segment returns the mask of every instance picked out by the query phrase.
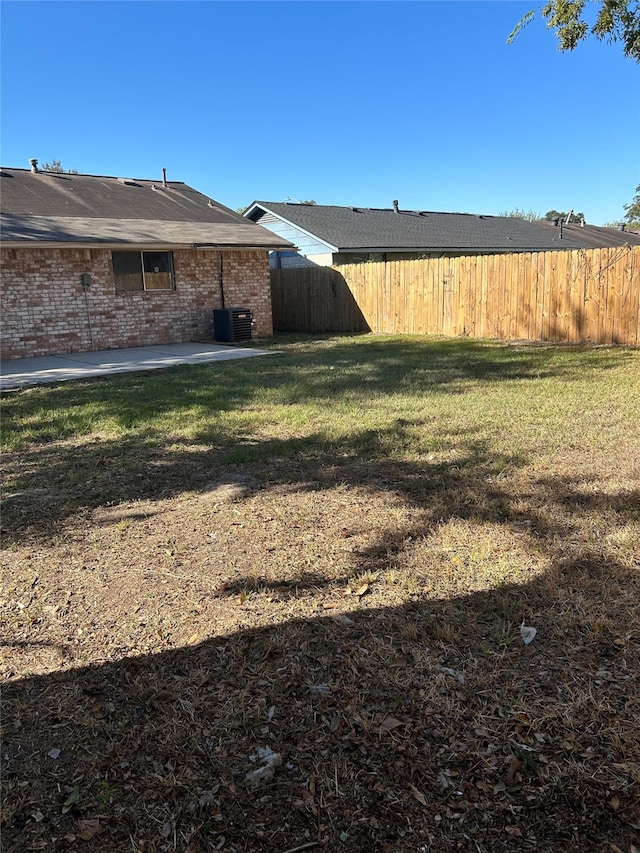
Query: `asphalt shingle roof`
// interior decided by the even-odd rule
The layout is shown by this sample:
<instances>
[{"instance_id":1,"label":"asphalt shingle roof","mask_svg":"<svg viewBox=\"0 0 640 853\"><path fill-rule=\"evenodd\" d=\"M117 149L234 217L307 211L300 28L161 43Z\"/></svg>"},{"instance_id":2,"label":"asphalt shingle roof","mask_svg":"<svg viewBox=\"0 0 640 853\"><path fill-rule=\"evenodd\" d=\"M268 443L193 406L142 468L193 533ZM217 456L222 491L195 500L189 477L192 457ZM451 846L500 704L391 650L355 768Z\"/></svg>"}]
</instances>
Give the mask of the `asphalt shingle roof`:
<instances>
[{"instance_id":1,"label":"asphalt shingle roof","mask_svg":"<svg viewBox=\"0 0 640 853\"><path fill-rule=\"evenodd\" d=\"M181 182L169 181L165 187L161 181L43 172L34 173L26 169L1 168L0 175L1 238L3 243L38 245L44 243L114 244L146 243L186 245L207 244L215 246L276 249L292 247L286 241Z\"/></svg>"},{"instance_id":2,"label":"asphalt shingle roof","mask_svg":"<svg viewBox=\"0 0 640 853\"><path fill-rule=\"evenodd\" d=\"M251 210L256 206L302 229L342 252L358 250L379 251L530 251L610 247L625 245L640 245L640 235L611 228L593 226L563 225L561 240L559 228L548 222L529 222L518 218L458 213L380 209L255 201L247 213L254 219L260 210Z\"/></svg>"}]
</instances>

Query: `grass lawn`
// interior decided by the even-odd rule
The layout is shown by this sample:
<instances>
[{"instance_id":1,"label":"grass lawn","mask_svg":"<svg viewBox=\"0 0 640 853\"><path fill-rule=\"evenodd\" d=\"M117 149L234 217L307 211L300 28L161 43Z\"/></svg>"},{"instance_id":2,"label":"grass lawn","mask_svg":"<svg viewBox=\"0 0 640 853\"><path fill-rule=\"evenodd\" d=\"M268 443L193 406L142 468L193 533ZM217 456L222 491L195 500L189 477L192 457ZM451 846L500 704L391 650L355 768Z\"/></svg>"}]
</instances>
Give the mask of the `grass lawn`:
<instances>
[{"instance_id":1,"label":"grass lawn","mask_svg":"<svg viewBox=\"0 0 640 853\"><path fill-rule=\"evenodd\" d=\"M640 350L508 345L493 342L368 336L272 339L265 357L38 387L4 394L2 407L3 473L2 677L3 851L166 851L396 853L520 851L638 853L640 840ZM521 624L538 630L532 643L523 642Z\"/></svg>"}]
</instances>

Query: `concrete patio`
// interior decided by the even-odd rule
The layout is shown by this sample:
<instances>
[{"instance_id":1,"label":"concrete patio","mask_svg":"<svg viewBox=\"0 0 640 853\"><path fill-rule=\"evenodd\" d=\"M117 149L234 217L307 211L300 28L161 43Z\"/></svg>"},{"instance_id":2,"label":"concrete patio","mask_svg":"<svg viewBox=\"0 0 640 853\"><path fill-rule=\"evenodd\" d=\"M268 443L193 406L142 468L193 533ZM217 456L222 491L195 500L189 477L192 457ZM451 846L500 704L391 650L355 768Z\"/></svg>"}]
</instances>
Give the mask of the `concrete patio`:
<instances>
[{"instance_id":1,"label":"concrete patio","mask_svg":"<svg viewBox=\"0 0 640 853\"><path fill-rule=\"evenodd\" d=\"M158 369L181 364L196 364L245 358L270 354L270 350L246 349L228 345L201 343L177 343L150 346L8 360L0 363L0 390L6 391L36 384L74 380L120 373Z\"/></svg>"}]
</instances>

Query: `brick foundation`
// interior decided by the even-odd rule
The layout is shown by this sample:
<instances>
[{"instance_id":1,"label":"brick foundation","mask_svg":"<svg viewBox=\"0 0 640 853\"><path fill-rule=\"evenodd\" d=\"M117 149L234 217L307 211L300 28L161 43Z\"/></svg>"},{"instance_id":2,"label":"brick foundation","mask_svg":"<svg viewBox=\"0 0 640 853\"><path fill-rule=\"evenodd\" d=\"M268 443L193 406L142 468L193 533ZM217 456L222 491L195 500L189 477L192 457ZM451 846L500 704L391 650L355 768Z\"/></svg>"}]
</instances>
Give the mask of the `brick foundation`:
<instances>
[{"instance_id":1,"label":"brick foundation","mask_svg":"<svg viewBox=\"0 0 640 853\"><path fill-rule=\"evenodd\" d=\"M1 357L5 359L190 341L211 341L213 333L213 309L222 307L220 282L221 254L225 305L247 307L252 310L256 321L255 336L267 336L273 333L268 260L266 251L224 251L174 250L175 291L116 292L110 249L2 249ZM83 273L91 274L91 285L85 294L80 278Z\"/></svg>"}]
</instances>

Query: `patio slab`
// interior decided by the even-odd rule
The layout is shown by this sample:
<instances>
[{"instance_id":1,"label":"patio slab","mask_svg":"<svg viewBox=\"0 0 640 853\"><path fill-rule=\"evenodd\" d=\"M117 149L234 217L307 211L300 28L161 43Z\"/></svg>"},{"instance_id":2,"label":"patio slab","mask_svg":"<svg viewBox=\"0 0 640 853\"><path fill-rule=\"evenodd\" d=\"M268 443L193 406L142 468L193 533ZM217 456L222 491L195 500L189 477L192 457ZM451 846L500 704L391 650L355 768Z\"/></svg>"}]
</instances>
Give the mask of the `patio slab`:
<instances>
[{"instance_id":1,"label":"patio slab","mask_svg":"<svg viewBox=\"0 0 640 853\"><path fill-rule=\"evenodd\" d=\"M230 345L191 343L171 344L140 347L9 360L0 362L0 390L9 390L42 383L66 381L119 373L158 369L180 364L194 364L267 355L272 351L253 349L245 349Z\"/></svg>"}]
</instances>

